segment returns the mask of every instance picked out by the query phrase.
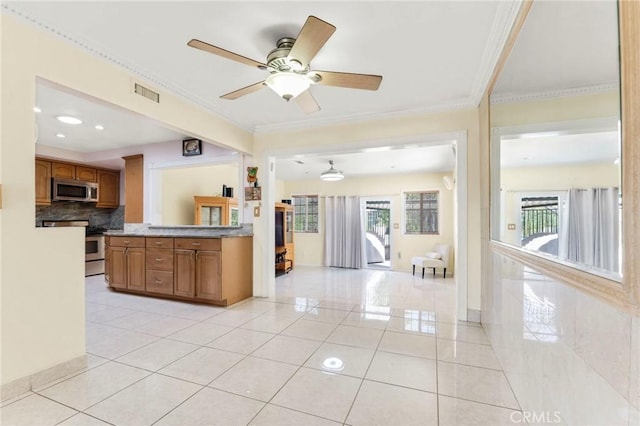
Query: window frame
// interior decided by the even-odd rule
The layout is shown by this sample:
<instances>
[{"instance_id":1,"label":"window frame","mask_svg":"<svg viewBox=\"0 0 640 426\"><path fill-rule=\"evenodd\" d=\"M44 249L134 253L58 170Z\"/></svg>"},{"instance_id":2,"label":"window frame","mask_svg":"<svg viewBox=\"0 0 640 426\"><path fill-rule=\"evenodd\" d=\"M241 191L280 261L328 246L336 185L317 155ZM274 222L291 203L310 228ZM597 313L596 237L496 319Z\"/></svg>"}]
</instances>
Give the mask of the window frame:
<instances>
[{"instance_id":1,"label":"window frame","mask_svg":"<svg viewBox=\"0 0 640 426\"><path fill-rule=\"evenodd\" d=\"M441 199L440 194L440 190L435 189L431 190L422 190L402 191L402 196L403 229L403 235L440 235L440 213L441 209L440 204ZM427 232L422 229L422 220L420 220L420 230L416 232L411 232L407 230L408 221L407 216L407 196L410 194L420 194L420 207L419 212L423 211L422 207L424 202L422 198L423 194L436 194L436 230L433 232Z\"/></svg>"},{"instance_id":2,"label":"window frame","mask_svg":"<svg viewBox=\"0 0 640 426\"><path fill-rule=\"evenodd\" d=\"M293 229L294 233L304 233L306 234L319 233L319 201L320 197L316 194L307 194L303 195L291 195L293 210L294 218L293 225ZM300 199L304 198L305 200L304 206L305 206L304 220L305 224L304 229L297 229L297 222L298 213L296 212L296 208L299 204L296 203L296 198ZM309 229L309 216L310 214L308 210L309 206L309 199L315 199L316 203L315 204L316 209L315 214L316 219L315 222L315 229Z\"/></svg>"}]
</instances>

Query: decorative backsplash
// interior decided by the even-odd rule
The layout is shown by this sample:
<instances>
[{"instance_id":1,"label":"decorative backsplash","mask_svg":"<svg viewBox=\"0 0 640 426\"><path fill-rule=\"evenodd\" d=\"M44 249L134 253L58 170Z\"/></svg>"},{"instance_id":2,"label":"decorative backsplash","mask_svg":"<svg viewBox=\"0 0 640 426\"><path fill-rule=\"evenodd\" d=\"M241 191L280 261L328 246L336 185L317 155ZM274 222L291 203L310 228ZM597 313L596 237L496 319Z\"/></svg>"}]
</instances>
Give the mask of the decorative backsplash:
<instances>
[{"instance_id":1,"label":"decorative backsplash","mask_svg":"<svg viewBox=\"0 0 640 426\"><path fill-rule=\"evenodd\" d=\"M124 223L124 206L120 206L115 209L95 208L95 204L75 202L60 201L54 202L49 206L36 206L36 227L42 226L42 220L89 220L91 226L102 227L109 229L123 229Z\"/></svg>"}]
</instances>

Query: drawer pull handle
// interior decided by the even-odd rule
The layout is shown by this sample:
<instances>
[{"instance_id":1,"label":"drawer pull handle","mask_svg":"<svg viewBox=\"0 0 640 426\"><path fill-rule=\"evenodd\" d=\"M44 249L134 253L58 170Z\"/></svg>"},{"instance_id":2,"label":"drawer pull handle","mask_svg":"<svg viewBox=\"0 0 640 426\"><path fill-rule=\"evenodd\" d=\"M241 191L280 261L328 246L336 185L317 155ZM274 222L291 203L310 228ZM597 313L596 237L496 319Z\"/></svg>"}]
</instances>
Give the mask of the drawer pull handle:
<instances>
[{"instance_id":1,"label":"drawer pull handle","mask_svg":"<svg viewBox=\"0 0 640 426\"><path fill-rule=\"evenodd\" d=\"M160 280L156 279L155 282L157 284L162 284L162 280Z\"/></svg>"},{"instance_id":2,"label":"drawer pull handle","mask_svg":"<svg viewBox=\"0 0 640 426\"><path fill-rule=\"evenodd\" d=\"M156 262L160 262L163 261L163 258L155 258Z\"/></svg>"},{"instance_id":3,"label":"drawer pull handle","mask_svg":"<svg viewBox=\"0 0 640 426\"><path fill-rule=\"evenodd\" d=\"M202 244L199 242L193 242L192 245L196 246L200 246Z\"/></svg>"},{"instance_id":4,"label":"drawer pull handle","mask_svg":"<svg viewBox=\"0 0 640 426\"><path fill-rule=\"evenodd\" d=\"M161 245L164 243L161 241L156 241L155 244L157 245Z\"/></svg>"},{"instance_id":5,"label":"drawer pull handle","mask_svg":"<svg viewBox=\"0 0 640 426\"><path fill-rule=\"evenodd\" d=\"M130 244L130 241L129 240L125 240L124 239L123 244Z\"/></svg>"}]
</instances>

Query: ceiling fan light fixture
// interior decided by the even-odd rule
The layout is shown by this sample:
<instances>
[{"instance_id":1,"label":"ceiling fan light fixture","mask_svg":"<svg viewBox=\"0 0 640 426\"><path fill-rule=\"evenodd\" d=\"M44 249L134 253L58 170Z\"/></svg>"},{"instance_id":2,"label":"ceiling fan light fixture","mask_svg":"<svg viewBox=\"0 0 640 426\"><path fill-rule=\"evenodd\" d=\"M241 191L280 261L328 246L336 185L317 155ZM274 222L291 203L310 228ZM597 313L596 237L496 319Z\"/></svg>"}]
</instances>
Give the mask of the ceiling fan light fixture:
<instances>
[{"instance_id":1,"label":"ceiling fan light fixture","mask_svg":"<svg viewBox=\"0 0 640 426\"><path fill-rule=\"evenodd\" d=\"M299 95L310 87L311 81L305 76L291 72L278 72L272 74L266 79L265 83L269 87L281 97L288 101Z\"/></svg>"},{"instance_id":2,"label":"ceiling fan light fixture","mask_svg":"<svg viewBox=\"0 0 640 426\"><path fill-rule=\"evenodd\" d=\"M330 169L324 172L320 175L321 180L326 181L339 181L344 179L344 176L342 172L333 168L333 160L330 160L329 162L330 166Z\"/></svg>"}]
</instances>

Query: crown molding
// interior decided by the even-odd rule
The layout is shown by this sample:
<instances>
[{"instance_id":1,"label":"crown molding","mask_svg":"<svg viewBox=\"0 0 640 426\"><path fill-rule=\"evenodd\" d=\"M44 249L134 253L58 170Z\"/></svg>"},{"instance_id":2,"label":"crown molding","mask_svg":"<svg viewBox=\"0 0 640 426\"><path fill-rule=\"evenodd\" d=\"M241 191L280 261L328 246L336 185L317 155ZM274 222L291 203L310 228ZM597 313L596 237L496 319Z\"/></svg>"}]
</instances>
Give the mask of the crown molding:
<instances>
[{"instance_id":1,"label":"crown molding","mask_svg":"<svg viewBox=\"0 0 640 426\"><path fill-rule=\"evenodd\" d=\"M490 98L490 104L499 104L522 103L554 98L579 96L597 94L615 91L619 91L619 83L615 82L596 85L554 90L540 92L517 94L513 94L509 93L497 95L492 95Z\"/></svg>"},{"instance_id":2,"label":"crown molding","mask_svg":"<svg viewBox=\"0 0 640 426\"><path fill-rule=\"evenodd\" d=\"M22 11L13 3L9 4L2 1L1 8L11 15L56 37L74 45L92 56L106 61L126 71L132 75L134 79L139 78L153 86L161 88L174 95L176 95L182 99L217 115L224 120L250 133L254 132L251 127L237 121L226 115L210 102L203 98L189 91L174 83L165 80L156 76L153 72L146 70L130 61L118 57L105 49L101 47L97 47L89 41L77 34L64 33L53 26L47 23L32 17Z\"/></svg>"},{"instance_id":3,"label":"crown molding","mask_svg":"<svg viewBox=\"0 0 640 426\"><path fill-rule=\"evenodd\" d=\"M254 134L260 134L292 131L360 123L406 117L439 113L469 109L474 109L478 106L470 99L465 99L458 101L427 107L397 111L374 113L370 112L345 115L338 117L326 117L322 118L282 123L278 123L256 126L254 130Z\"/></svg>"},{"instance_id":4,"label":"crown molding","mask_svg":"<svg viewBox=\"0 0 640 426\"><path fill-rule=\"evenodd\" d=\"M306 129L397 118L476 108L485 89L509 30L515 15L519 9L522 0L510 0L499 3L488 41L485 47L485 55L488 59L482 59L479 75L474 81L472 96L443 104L419 108L376 113L368 112L351 114L338 117L329 117L252 126L241 123L227 115L208 100L183 88L179 85L161 78L131 61L117 56L102 47L96 46L80 35L65 33L44 21L33 18L19 9L19 3L1 3L2 10L21 20L73 45L93 56L103 60L124 70L142 82L147 82L152 86L160 88L216 115L241 129L253 134Z\"/></svg>"},{"instance_id":5,"label":"crown molding","mask_svg":"<svg viewBox=\"0 0 640 426\"><path fill-rule=\"evenodd\" d=\"M496 12L482 56L482 59L471 89L470 99L474 102L475 106L479 104L486 90L495 68L499 60L517 16L523 3L523 0L498 1Z\"/></svg>"}]
</instances>

